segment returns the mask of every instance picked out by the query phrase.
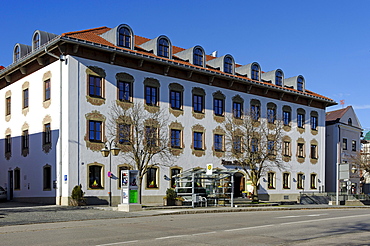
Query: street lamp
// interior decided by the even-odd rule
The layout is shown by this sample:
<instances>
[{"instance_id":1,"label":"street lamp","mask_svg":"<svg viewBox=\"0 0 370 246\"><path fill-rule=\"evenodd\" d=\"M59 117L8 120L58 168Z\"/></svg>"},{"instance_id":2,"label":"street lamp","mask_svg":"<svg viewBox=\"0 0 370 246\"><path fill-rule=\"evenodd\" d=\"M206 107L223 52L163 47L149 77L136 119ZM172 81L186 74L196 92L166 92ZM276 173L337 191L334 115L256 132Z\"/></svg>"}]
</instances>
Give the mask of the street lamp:
<instances>
[{"instance_id":1,"label":"street lamp","mask_svg":"<svg viewBox=\"0 0 370 246\"><path fill-rule=\"evenodd\" d=\"M101 152L104 158L109 156L109 172L108 170L109 178L109 206L112 206L112 192L111 185L112 179L111 181L112 176L111 169L111 157L112 155L116 156L119 154L120 150L116 145L113 140L113 138L111 141L107 141L105 144L105 146L101 151ZM114 147L113 148L113 143L114 143Z\"/></svg>"}]
</instances>

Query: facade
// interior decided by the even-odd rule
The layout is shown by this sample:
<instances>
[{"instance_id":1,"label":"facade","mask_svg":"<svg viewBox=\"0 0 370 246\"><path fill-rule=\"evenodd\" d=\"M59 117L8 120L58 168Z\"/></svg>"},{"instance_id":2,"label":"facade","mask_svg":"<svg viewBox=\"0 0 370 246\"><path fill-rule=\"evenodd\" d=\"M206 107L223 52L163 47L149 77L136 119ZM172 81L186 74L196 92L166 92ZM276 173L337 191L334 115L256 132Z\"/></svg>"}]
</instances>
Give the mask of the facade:
<instances>
[{"instance_id":1,"label":"facade","mask_svg":"<svg viewBox=\"0 0 370 246\"><path fill-rule=\"evenodd\" d=\"M360 192L360 178L359 171L355 163L354 158L360 151L361 142L360 138L362 133L361 125L351 105L347 107L339 110L327 112L326 115L326 192L335 192L337 182L336 178L337 170L337 163L349 163L349 180L340 180L340 191L347 193L352 193L356 194Z\"/></svg>"},{"instance_id":2,"label":"facade","mask_svg":"<svg viewBox=\"0 0 370 246\"><path fill-rule=\"evenodd\" d=\"M365 135L361 141L361 160L363 167L361 171L361 179L362 189L362 193L369 194L370 194L370 175L369 171L370 163L370 131L365 134Z\"/></svg>"},{"instance_id":3,"label":"facade","mask_svg":"<svg viewBox=\"0 0 370 246\"><path fill-rule=\"evenodd\" d=\"M247 65L238 65L230 54L218 57L206 55L201 45L186 49L173 46L170 39L163 35L153 39L136 36L129 25L120 25L114 28L103 27L57 35L36 30L32 37L32 46L16 44L13 51L13 64L0 71L0 113L2 117L0 127L1 138L0 149L5 151L0 158L0 184L8 188L9 199L28 200L66 205L74 186L80 183L90 204L106 202L108 198L108 185L112 182L113 205L119 203L120 191L118 180L107 178L108 160L99 153L107 139L106 123L111 105L116 104L122 107L131 107L134 102L142 102L147 110L165 109L170 119L169 129L178 144L174 150L177 160L168 167L155 162L143 182L143 202L161 202L167 188L171 186L169 177L181 171L196 167L205 167L208 162L219 168L225 168L222 164L225 159L224 134L221 126L225 119L225 115L235 111L236 107L241 110L258 109L260 119L267 118L267 114L273 110L278 118L284 120L283 158L287 168L283 171L271 169L261 181L259 193L262 200L296 200L300 191L323 191L325 179L325 108L335 104L333 100L308 90L303 75L285 79L281 69L263 73L257 61ZM132 168L132 163L124 162L122 156L112 157L112 173L117 176L121 169ZM241 191L250 189L244 173L240 171L235 176L235 189Z\"/></svg>"}]
</instances>

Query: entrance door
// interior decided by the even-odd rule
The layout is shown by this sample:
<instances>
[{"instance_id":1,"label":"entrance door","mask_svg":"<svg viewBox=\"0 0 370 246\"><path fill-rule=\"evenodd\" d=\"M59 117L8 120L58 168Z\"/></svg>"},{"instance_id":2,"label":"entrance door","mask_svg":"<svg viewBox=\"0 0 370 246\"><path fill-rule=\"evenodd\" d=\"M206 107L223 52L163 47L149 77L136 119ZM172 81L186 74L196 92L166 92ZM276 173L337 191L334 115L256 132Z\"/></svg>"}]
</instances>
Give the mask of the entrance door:
<instances>
[{"instance_id":1,"label":"entrance door","mask_svg":"<svg viewBox=\"0 0 370 246\"><path fill-rule=\"evenodd\" d=\"M235 173L234 176L234 197L242 197L242 191L246 190L245 189L245 178L243 174L241 173Z\"/></svg>"},{"instance_id":2,"label":"entrance door","mask_svg":"<svg viewBox=\"0 0 370 246\"><path fill-rule=\"evenodd\" d=\"M13 198L13 171L11 170L12 171L8 171L8 182L7 197L8 200L12 200Z\"/></svg>"}]
</instances>

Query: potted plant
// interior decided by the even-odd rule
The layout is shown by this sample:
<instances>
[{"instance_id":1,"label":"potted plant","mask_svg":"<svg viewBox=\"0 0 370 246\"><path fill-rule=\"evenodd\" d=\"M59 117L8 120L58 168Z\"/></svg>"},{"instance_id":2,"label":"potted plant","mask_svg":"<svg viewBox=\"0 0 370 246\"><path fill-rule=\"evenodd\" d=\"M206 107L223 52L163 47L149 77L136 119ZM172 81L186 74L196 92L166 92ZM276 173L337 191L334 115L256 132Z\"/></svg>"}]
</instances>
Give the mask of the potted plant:
<instances>
[{"instance_id":1,"label":"potted plant","mask_svg":"<svg viewBox=\"0 0 370 246\"><path fill-rule=\"evenodd\" d=\"M70 205L73 206L77 206L86 205L86 199L83 197L85 193L83 191L81 185L76 185L73 189L71 195Z\"/></svg>"},{"instance_id":2,"label":"potted plant","mask_svg":"<svg viewBox=\"0 0 370 246\"><path fill-rule=\"evenodd\" d=\"M175 204L175 200L177 196L177 195L176 191L172 188L168 188L166 191L166 195L163 199L164 206L174 206Z\"/></svg>"}]
</instances>

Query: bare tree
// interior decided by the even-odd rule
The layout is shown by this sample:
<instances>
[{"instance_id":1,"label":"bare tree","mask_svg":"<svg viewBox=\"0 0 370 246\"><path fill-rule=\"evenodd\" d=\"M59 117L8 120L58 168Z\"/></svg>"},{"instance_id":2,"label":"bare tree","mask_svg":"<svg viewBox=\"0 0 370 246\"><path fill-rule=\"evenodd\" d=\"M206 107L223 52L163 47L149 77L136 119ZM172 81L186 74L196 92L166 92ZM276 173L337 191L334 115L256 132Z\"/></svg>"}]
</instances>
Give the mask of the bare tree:
<instances>
[{"instance_id":1,"label":"bare tree","mask_svg":"<svg viewBox=\"0 0 370 246\"><path fill-rule=\"evenodd\" d=\"M245 171L253 186L252 201L254 202L258 202L258 189L261 177L271 168L283 169L284 168L280 153L282 136L282 121L276 119L276 115L270 115L269 119L263 119L258 116L259 112L253 112L251 113L246 113L240 117L236 118L234 114L227 117L224 124L226 152L229 160L233 160L233 164Z\"/></svg>"},{"instance_id":2,"label":"bare tree","mask_svg":"<svg viewBox=\"0 0 370 246\"><path fill-rule=\"evenodd\" d=\"M107 129L109 135L116 138L117 145L121 150L121 155L128 163L132 164L133 168L138 171L138 183L139 203L141 203L142 197L142 190L143 178L144 176L152 165L170 165L173 155L170 153L169 142L168 119L163 111L158 108L147 108L141 103L133 103L131 107L120 106L115 104L111 107L109 120Z\"/></svg>"}]
</instances>

